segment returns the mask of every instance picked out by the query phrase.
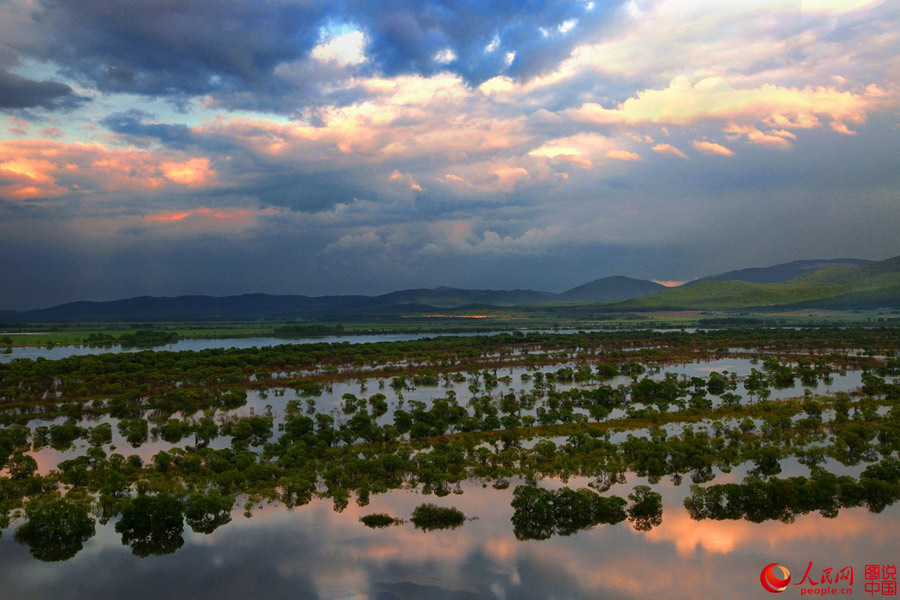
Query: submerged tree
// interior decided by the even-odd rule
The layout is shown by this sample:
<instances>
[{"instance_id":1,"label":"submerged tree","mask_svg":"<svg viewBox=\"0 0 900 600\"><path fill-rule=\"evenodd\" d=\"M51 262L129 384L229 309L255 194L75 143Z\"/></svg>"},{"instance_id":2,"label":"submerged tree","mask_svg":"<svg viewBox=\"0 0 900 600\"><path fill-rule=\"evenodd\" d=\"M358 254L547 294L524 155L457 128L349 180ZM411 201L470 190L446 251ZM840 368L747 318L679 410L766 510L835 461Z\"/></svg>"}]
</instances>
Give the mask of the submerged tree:
<instances>
[{"instance_id":1,"label":"submerged tree","mask_svg":"<svg viewBox=\"0 0 900 600\"><path fill-rule=\"evenodd\" d=\"M367 527L375 529L378 528L384 528L404 523L403 520L392 516L386 513L374 513L362 516L359 520Z\"/></svg>"},{"instance_id":2,"label":"submerged tree","mask_svg":"<svg viewBox=\"0 0 900 600\"><path fill-rule=\"evenodd\" d=\"M442 507L429 503L417 506L414 510L411 519L415 527L424 531L429 531L439 529L454 529L462 525L465 520L465 514L455 508L449 507Z\"/></svg>"},{"instance_id":3,"label":"submerged tree","mask_svg":"<svg viewBox=\"0 0 900 600\"><path fill-rule=\"evenodd\" d=\"M115 526L115 530L121 534L123 544L130 546L136 556L144 557L152 555L172 554L184 544L182 503L176 498L168 495L158 496L139 496L124 505L121 512L122 516Z\"/></svg>"},{"instance_id":4,"label":"submerged tree","mask_svg":"<svg viewBox=\"0 0 900 600\"><path fill-rule=\"evenodd\" d=\"M184 507L185 519L192 530L198 533L209 534L219 527L231 522L231 513L234 503L234 497L222 496L219 492L215 491L208 494L193 494L187 500Z\"/></svg>"},{"instance_id":5,"label":"submerged tree","mask_svg":"<svg viewBox=\"0 0 900 600\"><path fill-rule=\"evenodd\" d=\"M49 501L33 501L26 506L27 522L19 527L15 533L16 541L29 546L32 555L39 560L51 562L67 560L73 557L83 548L83 544L95 534L95 521L88 514L88 504L63 498Z\"/></svg>"},{"instance_id":6,"label":"submerged tree","mask_svg":"<svg viewBox=\"0 0 900 600\"><path fill-rule=\"evenodd\" d=\"M654 492L649 486L640 485L635 487L628 497L632 502L627 511L628 518L634 528L639 531L648 531L654 527L659 526L662 522L662 496L658 492Z\"/></svg>"},{"instance_id":7,"label":"submerged tree","mask_svg":"<svg viewBox=\"0 0 900 600\"><path fill-rule=\"evenodd\" d=\"M575 490L564 488L557 490L548 490L532 486L522 485L514 489L512 505L514 509L512 520L515 534L518 540L540 540L547 539L554 535L570 535L578 531L590 528L598 524L616 524L627 518L624 508L628 502L617 496L604 497L586 488Z\"/></svg>"}]
</instances>

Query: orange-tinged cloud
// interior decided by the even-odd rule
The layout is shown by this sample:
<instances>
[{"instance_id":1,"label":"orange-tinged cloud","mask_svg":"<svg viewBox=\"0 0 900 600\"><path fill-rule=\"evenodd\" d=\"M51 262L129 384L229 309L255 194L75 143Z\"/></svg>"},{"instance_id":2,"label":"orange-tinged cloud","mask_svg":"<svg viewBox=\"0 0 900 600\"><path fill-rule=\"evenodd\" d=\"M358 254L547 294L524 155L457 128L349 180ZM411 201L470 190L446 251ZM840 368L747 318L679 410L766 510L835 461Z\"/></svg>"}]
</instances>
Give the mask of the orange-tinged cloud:
<instances>
[{"instance_id":1,"label":"orange-tinged cloud","mask_svg":"<svg viewBox=\"0 0 900 600\"><path fill-rule=\"evenodd\" d=\"M639 154L632 152L620 149L612 149L606 152L606 157L614 160L637 161L643 160Z\"/></svg>"},{"instance_id":2,"label":"orange-tinged cloud","mask_svg":"<svg viewBox=\"0 0 900 600\"><path fill-rule=\"evenodd\" d=\"M685 159L689 158L681 150L674 146L666 143L660 143L653 146L652 150L657 153L681 158Z\"/></svg>"},{"instance_id":3,"label":"orange-tinged cloud","mask_svg":"<svg viewBox=\"0 0 900 600\"><path fill-rule=\"evenodd\" d=\"M490 155L516 147L530 140L524 117L493 117L489 111L472 106L483 96L468 88L460 77L449 73L441 73L430 77L406 76L391 78L357 78L349 80L342 87L367 92L368 99L351 105L325 107L318 111L316 124L299 121L287 123L248 117L214 120L196 128L196 134L227 137L267 160L294 164L302 156L305 163L350 166L366 163L380 163L401 159L433 157L446 163L467 162L480 155Z\"/></svg>"},{"instance_id":4,"label":"orange-tinged cloud","mask_svg":"<svg viewBox=\"0 0 900 600\"><path fill-rule=\"evenodd\" d=\"M522 182L532 178L526 168L512 166L497 168L492 172L496 179L499 189L503 191L511 191Z\"/></svg>"},{"instance_id":5,"label":"orange-tinged cloud","mask_svg":"<svg viewBox=\"0 0 900 600\"><path fill-rule=\"evenodd\" d=\"M215 171L210 168L210 161L206 158L193 158L183 162L165 162L160 165L160 168L167 179L174 182L191 187L195 187L205 185L212 181L215 175Z\"/></svg>"},{"instance_id":6,"label":"orange-tinged cloud","mask_svg":"<svg viewBox=\"0 0 900 600\"><path fill-rule=\"evenodd\" d=\"M182 212L178 212L162 213L148 216L147 219L151 221L157 221L170 222L183 220L195 213L192 211L184 211Z\"/></svg>"},{"instance_id":7,"label":"orange-tinged cloud","mask_svg":"<svg viewBox=\"0 0 900 600\"><path fill-rule=\"evenodd\" d=\"M723 77L709 77L693 83L685 76L674 77L667 88L643 90L614 108L608 109L597 103L585 103L578 109L566 111L575 119L589 123L635 125L640 124L685 125L707 120L738 122L756 122L775 117L783 122L816 123L821 116L830 119L835 130L847 132L847 123L859 124L864 122L874 99L866 96L838 90L833 87L806 87L801 89L767 84L754 88L736 89Z\"/></svg>"},{"instance_id":8,"label":"orange-tinged cloud","mask_svg":"<svg viewBox=\"0 0 900 600\"><path fill-rule=\"evenodd\" d=\"M581 149L572 146L550 145L546 145L529 152L530 156L543 157L566 161L587 168L591 168L593 164L590 158L584 155Z\"/></svg>"},{"instance_id":9,"label":"orange-tinged cloud","mask_svg":"<svg viewBox=\"0 0 900 600\"><path fill-rule=\"evenodd\" d=\"M529 152L529 156L549 158L569 162L589 169L593 166L592 157L603 156L605 151L614 150L610 139L602 135L591 133L580 133L571 136L550 140L539 147Z\"/></svg>"},{"instance_id":10,"label":"orange-tinged cloud","mask_svg":"<svg viewBox=\"0 0 900 600\"><path fill-rule=\"evenodd\" d=\"M411 174L407 173L402 173L398 170L394 170L390 176L390 180L400 182L411 190L411 191L424 192L424 188L415 180Z\"/></svg>"},{"instance_id":11,"label":"orange-tinged cloud","mask_svg":"<svg viewBox=\"0 0 900 600\"><path fill-rule=\"evenodd\" d=\"M698 140L694 140L691 145L698 151L707 154L725 156L733 156L734 152L728 148L717 143Z\"/></svg>"},{"instance_id":12,"label":"orange-tinged cloud","mask_svg":"<svg viewBox=\"0 0 900 600\"><path fill-rule=\"evenodd\" d=\"M744 136L751 143L770 146L786 150L792 147L790 140L796 139L796 135L793 133L784 129L773 129L768 132L764 132L755 127L750 125L744 126L735 124L731 124L725 130L731 139L737 139Z\"/></svg>"},{"instance_id":13,"label":"orange-tinged cloud","mask_svg":"<svg viewBox=\"0 0 900 600\"><path fill-rule=\"evenodd\" d=\"M4 182L0 187L0 195L15 199L50 198L73 193L86 193L92 191L113 191L158 189L172 184L193 187L211 183L216 173L209 167L209 159L200 157L187 157L169 152L154 152L145 150L109 148L101 144L68 143L45 140L0 140L0 173Z\"/></svg>"},{"instance_id":14,"label":"orange-tinged cloud","mask_svg":"<svg viewBox=\"0 0 900 600\"><path fill-rule=\"evenodd\" d=\"M254 235L265 225L263 221L266 217L278 215L284 216L290 212L286 209L251 207L229 206L213 208L209 207L183 208L153 212L148 214L118 214L110 216L94 216L76 217L68 220L67 225L77 231L90 235L92 239L97 240L114 238L127 231L130 236L136 230L149 238L166 239L181 239L214 235L242 238Z\"/></svg>"},{"instance_id":15,"label":"orange-tinged cloud","mask_svg":"<svg viewBox=\"0 0 900 600\"><path fill-rule=\"evenodd\" d=\"M52 173L56 167L52 161L41 158L30 158L26 156L0 161L0 177L9 182L0 186L0 195L15 199L25 199L43 196L57 196L67 192L65 188L57 185ZM6 153L0 152L0 157L5 157Z\"/></svg>"},{"instance_id":16,"label":"orange-tinged cloud","mask_svg":"<svg viewBox=\"0 0 900 600\"><path fill-rule=\"evenodd\" d=\"M237 208L215 209L204 207L198 209L182 211L172 211L153 214L146 216L146 221L169 223L182 221L189 218L197 218L247 224L253 223L258 216L275 214L275 209L243 209Z\"/></svg>"}]
</instances>

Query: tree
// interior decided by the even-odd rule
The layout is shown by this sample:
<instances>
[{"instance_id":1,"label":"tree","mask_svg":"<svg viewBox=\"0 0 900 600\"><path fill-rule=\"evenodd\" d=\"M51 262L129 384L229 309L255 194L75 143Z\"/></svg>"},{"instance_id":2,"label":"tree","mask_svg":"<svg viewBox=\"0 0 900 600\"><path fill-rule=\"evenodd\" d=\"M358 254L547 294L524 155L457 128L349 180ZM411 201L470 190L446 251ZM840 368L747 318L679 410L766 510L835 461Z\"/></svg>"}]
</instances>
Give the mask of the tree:
<instances>
[{"instance_id":1,"label":"tree","mask_svg":"<svg viewBox=\"0 0 900 600\"><path fill-rule=\"evenodd\" d=\"M632 502L627 511L628 518L634 528L639 531L649 531L653 527L662 524L662 495L653 491L649 486L641 485L635 487L628 497Z\"/></svg>"},{"instance_id":2,"label":"tree","mask_svg":"<svg viewBox=\"0 0 900 600\"><path fill-rule=\"evenodd\" d=\"M171 554L183 545L183 521L182 504L177 498L168 495L140 496L123 505L121 520L115 524L115 530L121 534L123 544L130 546L136 556L145 557L152 554L156 555Z\"/></svg>"},{"instance_id":3,"label":"tree","mask_svg":"<svg viewBox=\"0 0 900 600\"><path fill-rule=\"evenodd\" d=\"M48 501L31 501L26 508L26 514L28 521L17 529L14 536L17 542L28 545L32 555L40 561L63 561L73 557L83 548L83 544L95 534L95 522L88 514L88 504L62 498Z\"/></svg>"},{"instance_id":4,"label":"tree","mask_svg":"<svg viewBox=\"0 0 900 600\"><path fill-rule=\"evenodd\" d=\"M200 533L209 534L219 527L231 521L231 510L234 504L234 497L228 496L222 496L217 490L207 494L192 494L185 503L185 515L186 521L193 531Z\"/></svg>"}]
</instances>

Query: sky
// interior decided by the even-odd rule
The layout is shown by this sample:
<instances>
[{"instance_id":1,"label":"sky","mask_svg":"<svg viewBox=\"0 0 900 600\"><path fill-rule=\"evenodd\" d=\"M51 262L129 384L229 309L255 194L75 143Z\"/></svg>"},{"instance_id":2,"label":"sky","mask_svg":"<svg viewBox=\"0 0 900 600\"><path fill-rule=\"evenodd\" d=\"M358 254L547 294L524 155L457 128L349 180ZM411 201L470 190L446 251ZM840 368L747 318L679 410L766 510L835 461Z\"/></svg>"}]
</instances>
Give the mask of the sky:
<instances>
[{"instance_id":1,"label":"sky","mask_svg":"<svg viewBox=\"0 0 900 600\"><path fill-rule=\"evenodd\" d=\"M810 258L889 258L900 254L900 8L893 0L708 0L550 1L152 0L0 0L0 309L37 308L74 300L101 300L147 295L268 293L375 294L414 287L522 288L561 291L600 277L618 275L679 282L728 270Z\"/></svg>"}]
</instances>

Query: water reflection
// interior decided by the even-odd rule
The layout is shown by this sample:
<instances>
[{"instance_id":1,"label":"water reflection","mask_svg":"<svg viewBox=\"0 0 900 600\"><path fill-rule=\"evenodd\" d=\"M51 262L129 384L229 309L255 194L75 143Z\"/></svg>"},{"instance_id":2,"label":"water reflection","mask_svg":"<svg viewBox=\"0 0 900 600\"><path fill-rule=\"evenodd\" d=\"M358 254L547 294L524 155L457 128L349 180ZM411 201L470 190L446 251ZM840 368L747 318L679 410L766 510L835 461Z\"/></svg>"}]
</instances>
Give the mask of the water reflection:
<instances>
[{"instance_id":1,"label":"water reflection","mask_svg":"<svg viewBox=\"0 0 900 600\"><path fill-rule=\"evenodd\" d=\"M649 532L636 531L627 523L607 525L543 541L517 542L510 526L512 491L488 489L469 483L462 496L435 501L480 518L455 530L424 533L410 524L379 530L366 529L357 519L367 512L384 512L408 517L424 497L399 491L372 498L371 506L361 508L351 504L342 515L332 512L331 501L315 500L300 510L266 505L249 520L235 514L235 521L207 536L183 530L183 545L174 555L137 559L121 542L112 525L98 526L98 533L72 561L44 565L33 560L26 548L5 537L0 540L0 577L4 582L4 598L71 598L120 596L138 598L235 598L260 597L345 598L644 598L654 595L669 598L760 598L763 593L757 580L762 566L776 560L798 571L810 561L821 567L855 565L860 571L865 563L893 562L900 545L892 534L900 523L900 512L893 506L878 516L859 508L842 511L835 520L812 514L798 517L795 523L693 522L680 505L686 490L665 484L654 487L663 494L665 519ZM587 485L585 479L569 485Z\"/></svg>"},{"instance_id":2,"label":"water reflection","mask_svg":"<svg viewBox=\"0 0 900 600\"><path fill-rule=\"evenodd\" d=\"M344 409L348 395L358 404L372 409L373 421L381 426L394 422L394 413L398 408L410 412L418 401L431 408L435 399L452 397L472 414L479 410L480 404L471 404L471 400L490 396L498 409L496 414L505 415L502 398L513 396L519 407L514 411L520 418L536 417L549 401L549 391L562 392L579 389L594 390L602 387L613 389L632 383L630 377L618 376L605 381L581 382L558 380L541 387L534 378L537 372L549 374L575 366L574 362L537 369L522 367L509 367L485 372L498 375L495 386L484 390L484 378L480 375L482 388L476 393L470 391L473 375L463 376L461 381L448 380L439 384L392 388L384 378L365 378L354 381L335 381L325 386L320 395L310 396L288 388L246 391L246 403L235 408L215 410L210 417L198 411L192 415L172 414L155 415L151 410L136 411L130 418L88 415L76 421L77 425L85 428L111 424L111 441L100 446L107 454L117 452L127 456L137 454L145 464L158 452L171 450L180 446L197 444L199 436L186 430L182 440L164 441L166 419L177 419L181 428L189 422L209 421L214 432L205 445L217 449L232 446L232 436L224 434L222 425L226 420L271 414L273 434L269 441L277 442L280 438L289 404L293 402L305 413L313 411L330 414L338 427L352 417ZM655 381L664 381L665 373L674 373L680 378L696 376L708 377L712 371L735 373L739 381L754 369L751 359L731 358L666 366L650 378ZM852 392L862 385L862 371L834 374L829 385L805 386L798 381L795 386L771 390L770 400L801 397L806 393ZM63 461L83 455L85 444L77 441L76 447L60 450L46 446L30 454L38 461L38 473L45 475ZM67 424L65 417L49 420L30 420L27 425L32 431ZM377 418L371 399L382 394L387 408ZM741 384L734 392L742 405L752 400ZM626 410L614 407L604 418L614 419L626 416ZM588 416L592 420L589 409L575 406L571 414ZM141 416L150 420L147 433L134 419ZM713 407L721 406L722 400L715 396L708 396ZM249 441L252 447L259 447L262 441L250 435ZM617 441L627 434L622 433L612 438ZM149 435L149 442L141 443L145 435ZM239 397L243 403L243 390ZM676 424L673 430L682 428Z\"/></svg>"},{"instance_id":3,"label":"water reflection","mask_svg":"<svg viewBox=\"0 0 900 600\"><path fill-rule=\"evenodd\" d=\"M214 349L238 349L257 348L287 344L351 343L356 344L368 343L408 341L438 337L463 337L475 335L496 335L510 332L508 329L482 332L441 332L415 333L351 334L333 336L297 338L275 337L216 338L204 339L185 339L172 343L153 346L123 346L119 345L103 346L75 345L40 347L34 346L12 348L12 352L8 354L0 354L0 363L7 362L17 358L57 360L71 356L78 356L151 350L164 351L196 351ZM575 333L580 330L568 329L553 330L543 329L521 330L531 333L553 333L562 334ZM582 331L603 331L591 329Z\"/></svg>"}]
</instances>

